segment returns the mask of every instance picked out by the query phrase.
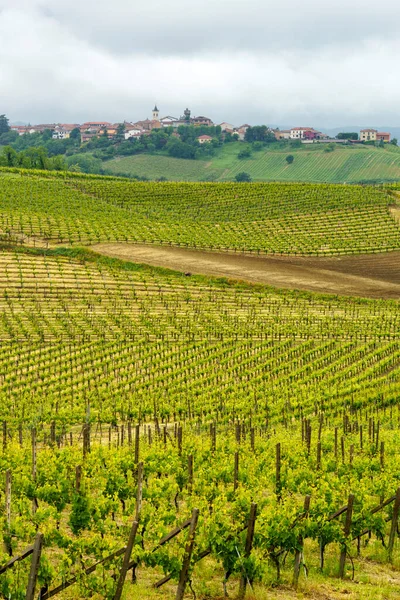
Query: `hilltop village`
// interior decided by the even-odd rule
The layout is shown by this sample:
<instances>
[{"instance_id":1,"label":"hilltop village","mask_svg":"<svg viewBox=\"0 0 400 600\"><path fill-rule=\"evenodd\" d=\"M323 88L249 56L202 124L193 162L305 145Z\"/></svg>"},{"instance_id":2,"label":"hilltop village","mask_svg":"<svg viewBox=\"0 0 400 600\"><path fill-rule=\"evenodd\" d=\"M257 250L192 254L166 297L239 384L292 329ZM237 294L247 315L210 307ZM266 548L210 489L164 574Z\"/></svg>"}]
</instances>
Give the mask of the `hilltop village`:
<instances>
[{"instance_id":1,"label":"hilltop village","mask_svg":"<svg viewBox=\"0 0 400 600\"><path fill-rule=\"evenodd\" d=\"M88 121L82 124L76 123L63 124L59 123L51 123L32 125L11 125L10 129L21 136L36 133L43 134L46 130L51 132L52 138L56 140L69 139L73 133L80 136L81 144L87 143L95 137L104 136L113 139L118 137L126 140L135 139L150 135L152 131L170 128L174 128L176 137L180 136L178 129L182 126L207 127L215 127L218 134L231 135L235 140L246 141L246 132L252 127L248 124L236 126L228 122L214 123L211 118L204 116L192 116L191 111L187 107L179 118L169 115L160 117L160 112L156 104L152 111L151 118L130 122L113 123L105 121ZM359 133L343 134L333 138L309 126L297 126L284 130L271 128L264 126L269 135L279 141L285 140L300 141L305 144L314 142L327 143L347 143L379 142L388 143L392 140L389 133L370 128L362 129ZM211 142L215 136L202 133L197 138L199 144L205 144Z\"/></svg>"}]
</instances>

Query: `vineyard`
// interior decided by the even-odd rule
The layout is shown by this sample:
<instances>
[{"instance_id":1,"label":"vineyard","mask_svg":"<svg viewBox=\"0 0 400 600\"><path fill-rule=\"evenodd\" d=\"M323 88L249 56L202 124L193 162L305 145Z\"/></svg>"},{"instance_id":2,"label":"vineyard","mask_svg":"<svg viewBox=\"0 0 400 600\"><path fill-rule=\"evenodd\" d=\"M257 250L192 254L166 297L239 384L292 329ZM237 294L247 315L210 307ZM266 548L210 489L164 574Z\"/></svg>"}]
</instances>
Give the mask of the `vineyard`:
<instances>
[{"instance_id":1,"label":"vineyard","mask_svg":"<svg viewBox=\"0 0 400 600\"><path fill-rule=\"evenodd\" d=\"M14 600L39 598L128 600L166 598L292 598L397 599L400 587L399 490L398 448L400 440L400 301L312 294L187 274L100 256L86 246L97 241L133 241L260 252L332 253L380 252L400 248L400 227L388 209L395 199L387 189L296 184L150 184L98 178L0 175L0 420L1 522L0 597ZM380 574L371 576L370 565Z\"/></svg>"},{"instance_id":2,"label":"vineyard","mask_svg":"<svg viewBox=\"0 0 400 600\"><path fill-rule=\"evenodd\" d=\"M73 178L29 176L13 177L5 174L0 179L0 236L5 240L40 241L52 244L88 244L103 241L137 242L245 252L276 254L329 255L391 251L400 248L400 225L388 208L397 200L385 190L371 187L303 184L243 184L137 183L110 179L77 177Z\"/></svg>"},{"instance_id":3,"label":"vineyard","mask_svg":"<svg viewBox=\"0 0 400 600\"><path fill-rule=\"evenodd\" d=\"M219 149L217 155L207 160L190 160L173 158L166 156L149 154L118 158L104 162L104 167L110 173L124 173L131 175L144 176L154 180L164 177L171 181L232 181L239 172L248 172L254 181L263 181L353 183L368 181L395 181L400 179L400 153L398 148L390 145L384 148L376 148L372 146L340 147L336 146L334 152L327 152L325 144L304 146L300 148L285 147L277 149L273 146L253 153L250 158L239 159L238 155L243 146L242 144L225 144L223 148ZM285 159L288 154L294 155L294 162L289 166Z\"/></svg>"}]
</instances>

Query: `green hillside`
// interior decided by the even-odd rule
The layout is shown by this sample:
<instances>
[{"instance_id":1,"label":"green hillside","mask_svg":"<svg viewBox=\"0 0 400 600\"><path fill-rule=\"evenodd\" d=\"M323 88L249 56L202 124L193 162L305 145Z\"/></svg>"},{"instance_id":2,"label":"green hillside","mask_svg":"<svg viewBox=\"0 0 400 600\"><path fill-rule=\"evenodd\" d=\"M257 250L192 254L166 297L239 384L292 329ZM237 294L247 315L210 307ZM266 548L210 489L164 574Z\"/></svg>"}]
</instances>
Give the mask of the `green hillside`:
<instances>
[{"instance_id":1,"label":"green hillside","mask_svg":"<svg viewBox=\"0 0 400 600\"><path fill-rule=\"evenodd\" d=\"M147 154L114 159L103 164L110 173L128 174L148 177L153 180L162 177L177 181L232 181L240 171L248 172L255 181L306 181L335 183L392 180L400 180L400 149L391 145L384 148L369 146L335 146L334 151L327 151L326 145L305 146L295 149L280 146L278 149L272 146L258 152L254 152L250 158L240 160L236 157L244 145L235 143L226 145L220 149L217 156L211 158L207 161L178 159L160 155L151 155ZM288 154L294 155L294 162L289 166L285 159Z\"/></svg>"}]
</instances>

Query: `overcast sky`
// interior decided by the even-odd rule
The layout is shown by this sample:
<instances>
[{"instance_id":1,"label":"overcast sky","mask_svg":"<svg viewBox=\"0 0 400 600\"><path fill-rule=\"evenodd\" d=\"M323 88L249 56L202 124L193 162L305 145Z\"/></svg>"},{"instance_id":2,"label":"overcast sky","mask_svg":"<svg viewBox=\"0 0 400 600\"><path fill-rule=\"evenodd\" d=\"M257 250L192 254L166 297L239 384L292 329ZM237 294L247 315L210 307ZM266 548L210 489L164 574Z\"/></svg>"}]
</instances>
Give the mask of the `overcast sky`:
<instances>
[{"instance_id":1,"label":"overcast sky","mask_svg":"<svg viewBox=\"0 0 400 600\"><path fill-rule=\"evenodd\" d=\"M333 127L347 124L400 125L400 0L252 0L152 0L0 0L0 114L5 112L11 121L40 122L82 122L86 120L134 120L149 117L156 101L162 115L180 116L187 105L195 115L207 115L217 122L225 120L239 126L242 122Z\"/></svg>"}]
</instances>

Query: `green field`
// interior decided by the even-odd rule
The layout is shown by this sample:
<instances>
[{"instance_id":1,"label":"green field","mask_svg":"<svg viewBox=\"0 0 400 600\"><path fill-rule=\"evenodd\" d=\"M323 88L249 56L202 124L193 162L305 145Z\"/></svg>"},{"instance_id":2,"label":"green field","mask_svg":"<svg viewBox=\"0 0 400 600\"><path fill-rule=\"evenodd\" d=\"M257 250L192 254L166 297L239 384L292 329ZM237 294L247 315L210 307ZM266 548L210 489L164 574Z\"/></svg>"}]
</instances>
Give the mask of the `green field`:
<instances>
[{"instance_id":1,"label":"green field","mask_svg":"<svg viewBox=\"0 0 400 600\"><path fill-rule=\"evenodd\" d=\"M86 246L97 241L144 241L193 247L199 245L295 253L338 253L375 252L400 248L400 229L388 209L395 199L383 188L315 184L139 183L116 179L4 170L0 172L0 471L0 597L23 600L36 569L31 569L32 541L44 534L35 594L42 598L115 600L124 554L128 572L121 600L183 599L175 592L186 571L182 567L185 557L191 565L185 598L220 600L225 592L251 600L291 600L297 598L345 600L396 600L400 587L400 536L397 531L400 490L398 451L400 440L400 301L298 292L173 271L100 256ZM195 528L193 554L188 559L188 521ZM128 537L133 530L132 551L126 558Z\"/></svg>"},{"instance_id":2,"label":"green field","mask_svg":"<svg viewBox=\"0 0 400 600\"><path fill-rule=\"evenodd\" d=\"M299 149L283 148L276 150L273 145L270 149L254 152L251 158L240 160L236 157L245 144L225 144L216 156L207 161L176 159L160 155L140 155L115 159L105 162L104 166L109 172L145 176L152 180L163 176L172 181L229 181L234 179L236 174L242 171L248 172L255 181L300 181L341 183L345 182L352 183L366 181L391 181L400 179L400 149L393 146L382 148L370 146L335 146L334 152L326 152L326 145L305 146ZM296 157L292 164L288 165L285 159L289 153Z\"/></svg>"}]
</instances>

